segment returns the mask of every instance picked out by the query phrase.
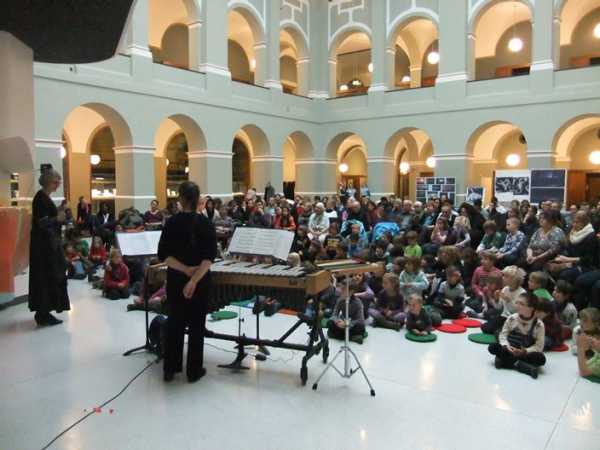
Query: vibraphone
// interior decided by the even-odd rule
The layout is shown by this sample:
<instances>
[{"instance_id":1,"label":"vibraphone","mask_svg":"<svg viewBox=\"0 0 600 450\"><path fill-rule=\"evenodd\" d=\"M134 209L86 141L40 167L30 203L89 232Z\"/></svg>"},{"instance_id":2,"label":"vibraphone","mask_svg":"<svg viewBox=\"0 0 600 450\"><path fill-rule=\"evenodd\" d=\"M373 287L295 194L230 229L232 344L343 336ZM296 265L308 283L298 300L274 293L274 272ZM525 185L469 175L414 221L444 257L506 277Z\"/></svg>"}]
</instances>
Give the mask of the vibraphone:
<instances>
[{"instance_id":1,"label":"vibraphone","mask_svg":"<svg viewBox=\"0 0 600 450\"><path fill-rule=\"evenodd\" d=\"M237 301L259 295L274 298L285 308L301 313L305 311L308 300L316 297L330 286L329 274L324 271L309 273L304 268L273 264L258 264L229 260L214 262L211 268L212 293L208 311L215 311ZM245 356L244 346L253 345L268 347L283 348L305 352L302 361L300 375L303 386L308 379L307 364L308 360L322 351L323 362L327 361L329 353L328 342L321 328L320 319L316 313L309 321L300 317L294 325L277 340L261 339L259 333L259 314L257 314L257 337L249 337L244 334L232 335L214 332L210 330L206 330L206 337L237 342L237 358L228 367L235 369L242 368L241 363ZM301 344L286 342L289 336L305 322L310 328L308 344Z\"/></svg>"}]
</instances>

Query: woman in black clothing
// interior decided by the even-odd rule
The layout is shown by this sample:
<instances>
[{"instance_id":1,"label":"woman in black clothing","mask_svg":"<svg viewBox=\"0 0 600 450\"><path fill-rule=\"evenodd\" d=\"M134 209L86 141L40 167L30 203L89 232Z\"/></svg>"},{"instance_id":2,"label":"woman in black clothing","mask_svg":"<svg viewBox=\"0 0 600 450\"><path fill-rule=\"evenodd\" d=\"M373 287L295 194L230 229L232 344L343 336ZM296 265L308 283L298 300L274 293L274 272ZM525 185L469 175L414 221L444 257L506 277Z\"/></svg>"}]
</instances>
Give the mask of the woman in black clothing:
<instances>
[{"instance_id":1,"label":"woman in black clothing","mask_svg":"<svg viewBox=\"0 0 600 450\"><path fill-rule=\"evenodd\" d=\"M214 227L206 216L196 213L199 197L199 188L194 182L186 181L179 186L179 200L183 210L167 220L162 232L158 250L158 258L167 263L167 302L169 317L167 323L167 339L164 363L164 381L171 381L176 373L182 371L183 361L184 329L189 327L187 363L186 371L189 382L195 382L207 373L203 367L203 352L205 323L207 311L207 304L210 288L210 266L217 253L217 241Z\"/></svg>"},{"instance_id":2,"label":"woman in black clothing","mask_svg":"<svg viewBox=\"0 0 600 450\"><path fill-rule=\"evenodd\" d=\"M61 183L61 175L53 169L45 169L39 179L39 183L42 187L34 197L32 207L32 221L30 251L29 288L29 307L31 311L35 311L35 319L38 325L56 325L62 322L51 314L51 311L60 312L71 309L67 290L67 264L64 254L61 239L61 226L65 218L65 212L59 213L56 206L50 198L50 194L56 191Z\"/></svg>"},{"instance_id":3,"label":"woman in black clothing","mask_svg":"<svg viewBox=\"0 0 600 450\"><path fill-rule=\"evenodd\" d=\"M585 211L580 211L575 214L571 230L567 237L567 244L564 252L548 264L549 271L554 275L559 274L559 278L572 283L583 273L590 271L596 266L598 253L597 240L594 229L591 224L589 215Z\"/></svg>"}]
</instances>

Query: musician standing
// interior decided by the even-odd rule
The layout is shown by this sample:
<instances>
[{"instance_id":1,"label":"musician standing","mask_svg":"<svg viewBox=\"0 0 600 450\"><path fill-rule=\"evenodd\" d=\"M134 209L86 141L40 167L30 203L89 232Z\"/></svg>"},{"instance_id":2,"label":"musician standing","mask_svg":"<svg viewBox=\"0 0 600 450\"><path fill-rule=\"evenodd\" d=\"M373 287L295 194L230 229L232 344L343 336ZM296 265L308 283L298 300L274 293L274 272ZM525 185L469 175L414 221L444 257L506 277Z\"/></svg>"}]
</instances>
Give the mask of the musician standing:
<instances>
[{"instance_id":1,"label":"musician standing","mask_svg":"<svg viewBox=\"0 0 600 450\"><path fill-rule=\"evenodd\" d=\"M186 181L179 186L179 201L183 210L168 219L161 234L158 251L158 258L167 264L167 299L168 311L166 351L164 357L164 381L170 382L176 373L182 371L185 326L189 327L186 373L189 382L195 382L205 375L206 371L203 367L203 352L205 323L207 311L207 304L210 288L210 266L217 254L217 241L214 227L207 217L196 212L200 194L198 186L194 182Z\"/></svg>"}]
</instances>

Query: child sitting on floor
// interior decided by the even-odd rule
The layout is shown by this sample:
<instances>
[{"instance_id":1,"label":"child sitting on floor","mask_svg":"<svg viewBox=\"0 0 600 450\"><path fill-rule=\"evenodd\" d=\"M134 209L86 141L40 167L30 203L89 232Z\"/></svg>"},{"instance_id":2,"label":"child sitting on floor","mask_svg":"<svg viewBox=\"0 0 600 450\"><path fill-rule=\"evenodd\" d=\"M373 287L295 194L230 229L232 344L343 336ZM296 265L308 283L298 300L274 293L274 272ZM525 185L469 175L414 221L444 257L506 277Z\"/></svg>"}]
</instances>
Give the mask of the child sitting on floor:
<instances>
[{"instance_id":1,"label":"child sitting on floor","mask_svg":"<svg viewBox=\"0 0 600 450\"><path fill-rule=\"evenodd\" d=\"M592 343L600 341L600 309L591 307L583 309L580 313L580 326L575 334L575 339L576 345L572 346L578 356L578 363L581 376L600 376L600 365L598 359L600 359L600 348L592 348Z\"/></svg>"},{"instance_id":2,"label":"child sitting on floor","mask_svg":"<svg viewBox=\"0 0 600 450\"><path fill-rule=\"evenodd\" d=\"M501 274L494 274L489 276L483 290L484 294L483 299L483 313L482 317L486 320L493 320L501 315L503 308L500 296L503 285L503 278Z\"/></svg>"},{"instance_id":3,"label":"child sitting on floor","mask_svg":"<svg viewBox=\"0 0 600 450\"><path fill-rule=\"evenodd\" d=\"M497 369L505 368L514 369L535 379L538 377L538 368L544 365L546 361L545 355L543 354L545 333L543 322L536 317L537 300L534 296L527 293L520 296L516 303L517 312L508 317L503 326L497 343L489 345L488 350L495 358L494 364Z\"/></svg>"},{"instance_id":4,"label":"child sitting on floor","mask_svg":"<svg viewBox=\"0 0 600 450\"><path fill-rule=\"evenodd\" d=\"M355 292L355 297L361 300L364 307L364 311L368 311L369 308L375 297L373 290L370 288L366 273L359 273L352 276L351 284L352 282L357 286ZM345 285L345 279L344 282Z\"/></svg>"},{"instance_id":5,"label":"child sitting on floor","mask_svg":"<svg viewBox=\"0 0 600 450\"><path fill-rule=\"evenodd\" d=\"M464 308L463 304L465 297L465 292L464 287L461 282L461 274L459 269L455 266L451 266L446 269L446 281L442 282L433 300L433 309L430 314L434 325L439 325L443 319L458 319Z\"/></svg>"},{"instance_id":6,"label":"child sitting on floor","mask_svg":"<svg viewBox=\"0 0 600 450\"><path fill-rule=\"evenodd\" d=\"M562 332L562 325L555 310L553 303L549 300L541 297L537 297L538 306L536 310L536 317L543 321L545 330L544 351L548 351L554 348L559 347L564 343L564 340Z\"/></svg>"},{"instance_id":7,"label":"child sitting on floor","mask_svg":"<svg viewBox=\"0 0 600 450\"><path fill-rule=\"evenodd\" d=\"M572 350L573 354L577 355L577 339L583 334L595 337L600 339L600 309L591 307L583 309L579 314L580 324L573 329L573 339Z\"/></svg>"},{"instance_id":8,"label":"child sitting on floor","mask_svg":"<svg viewBox=\"0 0 600 450\"><path fill-rule=\"evenodd\" d=\"M404 301L399 289L399 282L398 277L390 273L386 273L383 277L383 288L376 297L375 301L368 311L369 315L372 319L372 325L375 327L380 327L392 329L399 331L403 325L405 320L404 305Z\"/></svg>"},{"instance_id":9,"label":"child sitting on floor","mask_svg":"<svg viewBox=\"0 0 600 450\"><path fill-rule=\"evenodd\" d=\"M129 269L123 262L120 250L113 248L110 253L110 261L105 270L104 281L104 292L106 297L112 300L125 299L130 296L129 289Z\"/></svg>"},{"instance_id":10,"label":"child sitting on floor","mask_svg":"<svg viewBox=\"0 0 600 450\"><path fill-rule=\"evenodd\" d=\"M361 300L354 295L360 290L360 285L353 280L347 285L345 282L338 283L341 287L340 295L335 305L331 319L328 324L328 337L343 340L345 337L345 331L346 325L345 321L346 301L347 296L350 296L348 308L349 322L349 339L362 345L365 329L365 320L363 304Z\"/></svg>"},{"instance_id":11,"label":"child sitting on floor","mask_svg":"<svg viewBox=\"0 0 600 450\"><path fill-rule=\"evenodd\" d=\"M86 278L87 274L81 254L77 251L71 243L64 244L64 249L65 257L67 261L68 265L68 278L79 280Z\"/></svg>"},{"instance_id":12,"label":"child sitting on floor","mask_svg":"<svg viewBox=\"0 0 600 450\"><path fill-rule=\"evenodd\" d=\"M423 306L423 297L417 294L413 294L409 297L408 304L408 311L406 315L406 327L409 332L413 334L422 336L430 334L432 330L432 322L429 315Z\"/></svg>"},{"instance_id":13,"label":"child sitting on floor","mask_svg":"<svg viewBox=\"0 0 600 450\"><path fill-rule=\"evenodd\" d=\"M421 267L421 262L420 258L413 257L405 258L405 267L399 277L400 292L404 298L409 298L412 294L416 294L422 296L424 291L428 288L429 282Z\"/></svg>"},{"instance_id":14,"label":"child sitting on floor","mask_svg":"<svg viewBox=\"0 0 600 450\"><path fill-rule=\"evenodd\" d=\"M422 258L422 251L421 247L417 244L418 236L415 231L410 231L405 234L405 238L407 243L404 249L404 256L409 257L413 257Z\"/></svg>"},{"instance_id":15,"label":"child sitting on floor","mask_svg":"<svg viewBox=\"0 0 600 450\"><path fill-rule=\"evenodd\" d=\"M553 299L547 288L549 281L549 276L544 272L540 271L536 271L529 274L528 284L528 288L529 292L533 293L536 297L540 298L544 298L552 301Z\"/></svg>"},{"instance_id":16,"label":"child sitting on floor","mask_svg":"<svg viewBox=\"0 0 600 450\"><path fill-rule=\"evenodd\" d=\"M495 334L500 331L506 319L511 315L517 312L516 302L521 295L527 293L522 286L525 276L525 272L520 268L516 266L508 266L502 270L502 277L503 287L499 294L502 310L500 315L495 318L490 319L481 326L482 332L490 334Z\"/></svg>"},{"instance_id":17,"label":"child sitting on floor","mask_svg":"<svg viewBox=\"0 0 600 450\"><path fill-rule=\"evenodd\" d=\"M95 236L92 242L92 246L90 250L89 258L94 267L95 268L106 265L107 259L107 253L106 248L100 236Z\"/></svg>"},{"instance_id":18,"label":"child sitting on floor","mask_svg":"<svg viewBox=\"0 0 600 450\"><path fill-rule=\"evenodd\" d=\"M493 276L500 279L502 278L502 274L500 270L494 266L495 258L493 253L484 250L480 255L481 264L474 272L471 283L472 297L467 303L468 306L477 313L481 313L483 311L484 301L486 294L485 288L490 277Z\"/></svg>"},{"instance_id":19,"label":"child sitting on floor","mask_svg":"<svg viewBox=\"0 0 600 450\"><path fill-rule=\"evenodd\" d=\"M563 326L563 334L566 339L570 338L570 335L577 324L577 319L578 313L576 308L572 302L571 303L573 292L573 286L568 282L564 280L558 280L553 291L554 304L556 311Z\"/></svg>"}]
</instances>

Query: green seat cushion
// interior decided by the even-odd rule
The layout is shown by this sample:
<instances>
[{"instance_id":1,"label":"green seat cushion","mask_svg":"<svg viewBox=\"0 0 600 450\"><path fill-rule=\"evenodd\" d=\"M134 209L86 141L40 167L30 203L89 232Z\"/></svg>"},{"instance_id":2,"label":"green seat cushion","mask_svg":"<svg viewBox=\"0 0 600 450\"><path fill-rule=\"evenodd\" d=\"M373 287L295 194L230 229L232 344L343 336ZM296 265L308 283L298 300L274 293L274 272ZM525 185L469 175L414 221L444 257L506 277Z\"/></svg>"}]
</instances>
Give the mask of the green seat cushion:
<instances>
[{"instance_id":1,"label":"green seat cushion","mask_svg":"<svg viewBox=\"0 0 600 450\"><path fill-rule=\"evenodd\" d=\"M416 342L433 342L437 340L437 335L432 333L423 336L414 334L413 333L409 331L410 332L406 332L405 336L408 340Z\"/></svg>"},{"instance_id":2,"label":"green seat cushion","mask_svg":"<svg viewBox=\"0 0 600 450\"><path fill-rule=\"evenodd\" d=\"M595 383L599 383L600 385L600 376L589 376L584 378L591 382Z\"/></svg>"},{"instance_id":3,"label":"green seat cushion","mask_svg":"<svg viewBox=\"0 0 600 450\"><path fill-rule=\"evenodd\" d=\"M238 313L237 313L233 311L224 310L220 310L222 311L217 311L211 314L211 317L213 321L225 320L234 319L238 317Z\"/></svg>"},{"instance_id":4,"label":"green seat cushion","mask_svg":"<svg viewBox=\"0 0 600 450\"><path fill-rule=\"evenodd\" d=\"M480 344L484 344L487 345L495 343L497 343L497 339L496 339L495 335L491 334L481 333L472 333L468 335L468 339L473 342Z\"/></svg>"}]
</instances>

